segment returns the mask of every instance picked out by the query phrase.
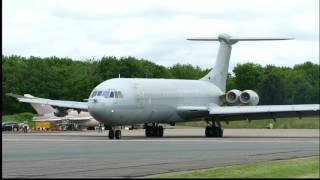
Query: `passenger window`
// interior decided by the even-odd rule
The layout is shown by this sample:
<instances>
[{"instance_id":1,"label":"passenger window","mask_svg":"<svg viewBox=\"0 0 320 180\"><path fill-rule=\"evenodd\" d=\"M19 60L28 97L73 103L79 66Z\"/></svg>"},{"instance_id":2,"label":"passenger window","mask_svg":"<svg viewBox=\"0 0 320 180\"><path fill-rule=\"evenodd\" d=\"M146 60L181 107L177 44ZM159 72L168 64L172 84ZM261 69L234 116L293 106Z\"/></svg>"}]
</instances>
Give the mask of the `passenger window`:
<instances>
[{"instance_id":1,"label":"passenger window","mask_svg":"<svg viewBox=\"0 0 320 180\"><path fill-rule=\"evenodd\" d=\"M96 95L97 91L94 91L91 96L92 99L95 95Z\"/></svg>"},{"instance_id":2,"label":"passenger window","mask_svg":"<svg viewBox=\"0 0 320 180\"><path fill-rule=\"evenodd\" d=\"M118 90L117 95L118 93L118 98L123 98L123 95L120 90L119 92Z\"/></svg>"},{"instance_id":3,"label":"passenger window","mask_svg":"<svg viewBox=\"0 0 320 180\"><path fill-rule=\"evenodd\" d=\"M109 91L104 91L102 95L103 96L106 98L110 97L109 96Z\"/></svg>"},{"instance_id":4,"label":"passenger window","mask_svg":"<svg viewBox=\"0 0 320 180\"><path fill-rule=\"evenodd\" d=\"M112 90L109 97L111 98L114 98L114 92Z\"/></svg>"}]
</instances>

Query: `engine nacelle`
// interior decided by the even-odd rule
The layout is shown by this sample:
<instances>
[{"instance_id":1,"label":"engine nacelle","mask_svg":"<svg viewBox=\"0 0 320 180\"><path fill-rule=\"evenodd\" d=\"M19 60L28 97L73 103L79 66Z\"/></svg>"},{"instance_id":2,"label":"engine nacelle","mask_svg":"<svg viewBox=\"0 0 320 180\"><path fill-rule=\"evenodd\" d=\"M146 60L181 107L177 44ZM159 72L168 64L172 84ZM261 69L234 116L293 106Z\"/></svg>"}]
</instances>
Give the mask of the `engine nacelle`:
<instances>
[{"instance_id":1,"label":"engine nacelle","mask_svg":"<svg viewBox=\"0 0 320 180\"><path fill-rule=\"evenodd\" d=\"M257 105L259 102L259 97L257 93L252 90L246 90L242 92L240 96L240 102L245 105Z\"/></svg>"},{"instance_id":2,"label":"engine nacelle","mask_svg":"<svg viewBox=\"0 0 320 180\"><path fill-rule=\"evenodd\" d=\"M67 115L68 113L67 109L57 108L56 110L55 108L54 115L58 117L63 117Z\"/></svg>"},{"instance_id":3,"label":"engine nacelle","mask_svg":"<svg viewBox=\"0 0 320 180\"><path fill-rule=\"evenodd\" d=\"M241 94L241 91L236 89L235 89L228 91L226 94L226 102L232 104L234 104L239 103L239 99Z\"/></svg>"}]
</instances>

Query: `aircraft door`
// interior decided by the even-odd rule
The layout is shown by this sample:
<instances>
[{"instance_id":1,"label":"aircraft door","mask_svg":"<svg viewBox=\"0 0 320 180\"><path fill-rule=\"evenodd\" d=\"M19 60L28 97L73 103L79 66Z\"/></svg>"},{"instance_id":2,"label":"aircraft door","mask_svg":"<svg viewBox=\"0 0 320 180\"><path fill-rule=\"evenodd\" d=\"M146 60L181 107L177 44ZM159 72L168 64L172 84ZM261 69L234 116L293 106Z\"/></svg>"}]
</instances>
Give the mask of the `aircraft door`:
<instances>
[{"instance_id":1,"label":"aircraft door","mask_svg":"<svg viewBox=\"0 0 320 180\"><path fill-rule=\"evenodd\" d=\"M144 101L145 97L144 96L144 92L141 87L140 88L138 84L135 84L134 86L136 94L136 104L138 108L143 108L144 106Z\"/></svg>"}]
</instances>

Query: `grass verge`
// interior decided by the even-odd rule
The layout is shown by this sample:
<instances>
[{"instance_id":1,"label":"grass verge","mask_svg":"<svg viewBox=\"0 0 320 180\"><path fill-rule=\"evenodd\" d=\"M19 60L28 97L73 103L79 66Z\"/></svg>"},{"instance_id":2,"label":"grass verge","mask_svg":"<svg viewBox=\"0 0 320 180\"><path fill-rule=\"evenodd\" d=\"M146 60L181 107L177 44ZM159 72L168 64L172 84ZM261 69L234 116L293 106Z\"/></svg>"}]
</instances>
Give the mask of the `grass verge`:
<instances>
[{"instance_id":1,"label":"grass verge","mask_svg":"<svg viewBox=\"0 0 320 180\"><path fill-rule=\"evenodd\" d=\"M222 167L200 170L180 172L162 174L158 175L146 176L146 178L305 178L319 178L319 160L320 156L315 156L311 157L286 160L278 160L261 162L249 163L245 164Z\"/></svg>"}]
</instances>

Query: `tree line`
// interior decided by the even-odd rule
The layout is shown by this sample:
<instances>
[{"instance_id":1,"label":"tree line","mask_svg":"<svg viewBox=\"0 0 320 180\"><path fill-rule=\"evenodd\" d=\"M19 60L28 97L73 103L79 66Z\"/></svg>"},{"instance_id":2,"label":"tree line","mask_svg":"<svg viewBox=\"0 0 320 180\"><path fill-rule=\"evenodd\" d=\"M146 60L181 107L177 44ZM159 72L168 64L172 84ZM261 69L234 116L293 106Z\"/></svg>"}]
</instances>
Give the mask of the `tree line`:
<instances>
[{"instance_id":1,"label":"tree line","mask_svg":"<svg viewBox=\"0 0 320 180\"><path fill-rule=\"evenodd\" d=\"M193 66L189 64L176 64L170 67L159 65L144 59L138 59L134 57L103 57L100 59L91 59L84 61L73 60L69 58L49 57L36 57L32 56L28 58L14 55L8 56L2 55L2 114L11 114L23 112L34 112L30 105L23 103L18 103L14 98L6 96L5 93L28 94L44 98L80 101L87 99L93 88L103 81L113 78L117 78L120 74L122 78L163 78L186 79L199 79L208 73L211 69L202 69L197 66ZM268 65L264 67L258 64L251 63L237 64L232 74L228 74L227 83L227 90L234 89L244 90L251 89L257 92L260 97L260 104L304 104L319 103L319 65L307 61L305 63L296 65L292 68L288 67L277 67L273 65Z\"/></svg>"}]
</instances>

